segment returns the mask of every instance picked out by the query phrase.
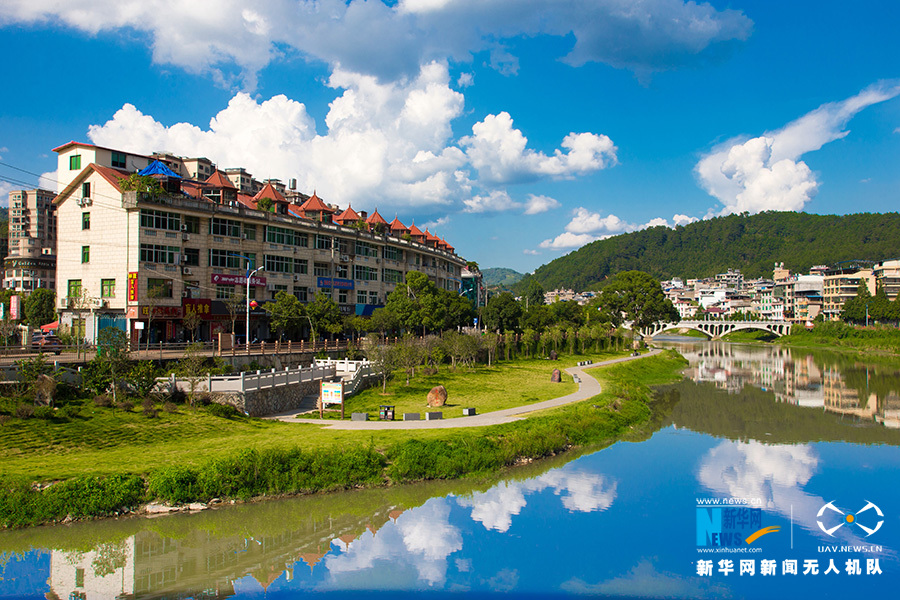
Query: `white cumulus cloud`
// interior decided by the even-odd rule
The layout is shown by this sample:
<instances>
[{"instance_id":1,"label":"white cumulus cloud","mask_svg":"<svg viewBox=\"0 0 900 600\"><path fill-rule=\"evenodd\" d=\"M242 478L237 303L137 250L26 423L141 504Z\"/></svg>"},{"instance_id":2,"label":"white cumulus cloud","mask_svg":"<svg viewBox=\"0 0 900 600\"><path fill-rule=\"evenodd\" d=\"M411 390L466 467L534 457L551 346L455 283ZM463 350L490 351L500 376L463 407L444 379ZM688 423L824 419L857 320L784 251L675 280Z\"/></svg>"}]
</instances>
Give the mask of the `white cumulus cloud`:
<instances>
[{"instance_id":1,"label":"white cumulus cloud","mask_svg":"<svg viewBox=\"0 0 900 600\"><path fill-rule=\"evenodd\" d=\"M564 138L561 145L567 152L558 149L550 156L527 148L527 139L521 131L513 127L513 120L507 112L489 116L472 127L473 135L461 138L460 145L464 148L470 163L479 173L481 180L496 184L518 183L535 180L544 176L566 178L606 168L616 163L616 147L608 136L589 133L571 133Z\"/></svg>"},{"instance_id":2,"label":"white cumulus cloud","mask_svg":"<svg viewBox=\"0 0 900 600\"><path fill-rule=\"evenodd\" d=\"M652 227L663 226L671 228L697 221L699 219L679 214L674 215L671 222L664 218L658 217L640 225L629 223L612 214L604 216L598 212L593 212L584 207L578 207L573 213L573 217L565 227L564 233L540 243L539 247L556 250L577 248L591 242L618 234L636 231Z\"/></svg>"},{"instance_id":3,"label":"white cumulus cloud","mask_svg":"<svg viewBox=\"0 0 900 600\"><path fill-rule=\"evenodd\" d=\"M543 213L560 207L561 205L558 201L553 198L541 195L535 195L531 194L526 202L526 207L525 214L530 215Z\"/></svg>"},{"instance_id":4,"label":"white cumulus cloud","mask_svg":"<svg viewBox=\"0 0 900 600\"><path fill-rule=\"evenodd\" d=\"M476 52L489 51L492 65L505 72L515 72L518 60L504 44L505 40L546 35L572 38L573 46L563 60L575 66L590 62L601 62L643 74L691 64L726 52L731 42L748 38L753 23L738 10L717 10L708 4L681 0L643 0L638 3L608 0L412 0L389 4L376 0L270 0L249 5L239 0L221 0L174 4L169 0L94 0L76 5L52 0L7 0L0 4L0 24L59 24L94 35L101 32L133 30L147 34L156 63L176 65L191 72L210 73L225 85L240 84L252 90L259 70L288 52L387 80L414 75L419 66L436 58L469 61Z\"/></svg>"},{"instance_id":5,"label":"white cumulus cloud","mask_svg":"<svg viewBox=\"0 0 900 600\"><path fill-rule=\"evenodd\" d=\"M727 142L702 158L694 168L701 187L723 204L720 214L747 212L754 213L769 210L801 210L817 193L819 184L814 173L800 157L850 133L845 128L850 119L866 107L900 96L900 82L881 82L846 100L825 104L779 129L753 138Z\"/></svg>"}]
</instances>

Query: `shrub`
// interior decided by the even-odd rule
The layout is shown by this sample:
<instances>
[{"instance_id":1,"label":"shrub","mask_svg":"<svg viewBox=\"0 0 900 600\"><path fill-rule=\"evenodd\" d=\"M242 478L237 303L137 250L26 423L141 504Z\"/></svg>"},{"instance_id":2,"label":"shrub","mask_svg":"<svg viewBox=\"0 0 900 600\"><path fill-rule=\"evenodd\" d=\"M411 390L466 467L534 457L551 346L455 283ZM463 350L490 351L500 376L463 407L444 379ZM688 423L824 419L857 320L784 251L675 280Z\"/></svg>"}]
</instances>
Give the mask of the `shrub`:
<instances>
[{"instance_id":1,"label":"shrub","mask_svg":"<svg viewBox=\"0 0 900 600\"><path fill-rule=\"evenodd\" d=\"M20 419L25 419L30 418L34 416L35 408L33 405L25 403L16 406L15 411L15 416Z\"/></svg>"},{"instance_id":2,"label":"shrub","mask_svg":"<svg viewBox=\"0 0 900 600\"><path fill-rule=\"evenodd\" d=\"M195 470L185 466L170 466L153 471L148 478L148 493L149 497L176 503L184 503L201 499L197 479L197 474Z\"/></svg>"},{"instance_id":3,"label":"shrub","mask_svg":"<svg viewBox=\"0 0 900 600\"><path fill-rule=\"evenodd\" d=\"M0 426L4 425L9 422L12 418L11 415L3 414L1 415L0 416Z\"/></svg>"},{"instance_id":4,"label":"shrub","mask_svg":"<svg viewBox=\"0 0 900 600\"><path fill-rule=\"evenodd\" d=\"M34 408L33 415L36 418L45 420L49 420L55 417L55 412L53 408L49 406L40 406Z\"/></svg>"},{"instance_id":5,"label":"shrub","mask_svg":"<svg viewBox=\"0 0 900 600\"><path fill-rule=\"evenodd\" d=\"M61 418L68 419L70 420L79 416L80 414L80 407L75 405L70 404L60 408L57 412L57 416Z\"/></svg>"},{"instance_id":6,"label":"shrub","mask_svg":"<svg viewBox=\"0 0 900 600\"><path fill-rule=\"evenodd\" d=\"M117 408L118 408L126 412L131 412L134 408L134 403L128 400L126 400L118 403Z\"/></svg>"},{"instance_id":7,"label":"shrub","mask_svg":"<svg viewBox=\"0 0 900 600\"><path fill-rule=\"evenodd\" d=\"M95 396L93 400L96 406L101 407L112 407L112 398L106 393Z\"/></svg>"},{"instance_id":8,"label":"shrub","mask_svg":"<svg viewBox=\"0 0 900 600\"><path fill-rule=\"evenodd\" d=\"M212 403L205 407L207 412L217 417L229 419L239 416L241 413L234 407L230 405L214 403Z\"/></svg>"},{"instance_id":9,"label":"shrub","mask_svg":"<svg viewBox=\"0 0 900 600\"><path fill-rule=\"evenodd\" d=\"M166 401L163 405L163 410L168 413L176 413L177 411L177 407L174 403L170 401Z\"/></svg>"}]
</instances>

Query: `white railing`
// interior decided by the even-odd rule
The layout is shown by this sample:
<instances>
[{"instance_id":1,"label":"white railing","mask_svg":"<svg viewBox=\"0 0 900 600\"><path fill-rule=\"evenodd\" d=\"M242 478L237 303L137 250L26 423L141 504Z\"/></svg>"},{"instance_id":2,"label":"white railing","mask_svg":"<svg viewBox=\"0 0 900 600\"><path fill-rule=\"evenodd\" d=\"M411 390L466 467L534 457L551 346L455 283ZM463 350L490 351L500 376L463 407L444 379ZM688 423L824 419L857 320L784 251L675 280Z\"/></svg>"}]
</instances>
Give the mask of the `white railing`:
<instances>
[{"instance_id":1,"label":"white railing","mask_svg":"<svg viewBox=\"0 0 900 600\"><path fill-rule=\"evenodd\" d=\"M334 366L313 366L311 367L287 368L283 370L272 369L267 371L243 372L233 375L213 376L209 374L193 381L195 391L224 392L249 392L288 385L321 380L337 376ZM183 391L190 391L192 378L179 378L173 374L169 378L159 378L157 387L166 387L170 390L179 389Z\"/></svg>"},{"instance_id":2,"label":"white railing","mask_svg":"<svg viewBox=\"0 0 900 600\"><path fill-rule=\"evenodd\" d=\"M334 366L337 375L351 376L345 379L343 387L345 396L351 395L357 392L363 385L367 381L372 378L376 378L380 376L380 372L375 369L369 361L365 360L361 361L339 360L328 359L326 360L315 360L314 364L317 366Z\"/></svg>"}]
</instances>

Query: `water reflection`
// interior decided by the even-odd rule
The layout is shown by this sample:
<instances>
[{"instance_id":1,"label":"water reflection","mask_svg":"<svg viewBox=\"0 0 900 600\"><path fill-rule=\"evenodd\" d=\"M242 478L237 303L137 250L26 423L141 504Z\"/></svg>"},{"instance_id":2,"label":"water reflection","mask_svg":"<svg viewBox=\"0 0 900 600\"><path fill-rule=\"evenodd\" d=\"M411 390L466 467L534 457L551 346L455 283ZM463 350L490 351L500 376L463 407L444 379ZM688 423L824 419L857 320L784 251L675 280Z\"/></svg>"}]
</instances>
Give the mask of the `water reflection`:
<instances>
[{"instance_id":1,"label":"water reflection","mask_svg":"<svg viewBox=\"0 0 900 600\"><path fill-rule=\"evenodd\" d=\"M862 363L859 359L825 352L813 352L776 346L755 346L730 344L723 342L677 344L678 350L692 362L687 374L693 381L713 383L717 388L733 394L739 393L747 384L773 393L779 401L805 407L820 408L828 412L874 421L891 428L900 428L900 372L895 365Z\"/></svg>"},{"instance_id":2,"label":"water reflection","mask_svg":"<svg viewBox=\"0 0 900 600\"><path fill-rule=\"evenodd\" d=\"M514 515L518 515L527 502L526 496L548 490L561 497L562 506L571 512L588 512L608 509L616 498L616 482L596 473L570 472L560 469L523 482L515 481L500 483L486 492L478 492L467 498L458 498L457 502L460 506L472 508L471 518L483 524L485 528L505 532L509 529Z\"/></svg>"}]
</instances>

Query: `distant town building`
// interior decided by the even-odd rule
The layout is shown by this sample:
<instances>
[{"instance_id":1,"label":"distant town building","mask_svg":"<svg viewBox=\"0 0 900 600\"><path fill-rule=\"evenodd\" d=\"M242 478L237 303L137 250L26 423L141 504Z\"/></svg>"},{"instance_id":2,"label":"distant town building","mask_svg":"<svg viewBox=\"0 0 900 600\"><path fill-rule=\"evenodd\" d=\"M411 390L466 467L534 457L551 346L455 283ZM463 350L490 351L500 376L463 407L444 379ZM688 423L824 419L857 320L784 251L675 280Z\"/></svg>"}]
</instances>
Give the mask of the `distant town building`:
<instances>
[{"instance_id":1,"label":"distant town building","mask_svg":"<svg viewBox=\"0 0 900 600\"><path fill-rule=\"evenodd\" d=\"M9 229L8 248L4 263L4 274L3 287L25 293L40 288L54 289L56 284L56 273L57 219L54 203L55 193L41 189L15 190L9 193Z\"/></svg>"}]
</instances>

